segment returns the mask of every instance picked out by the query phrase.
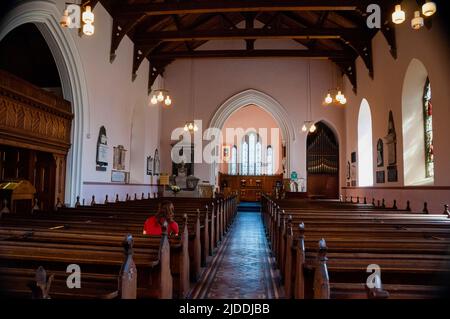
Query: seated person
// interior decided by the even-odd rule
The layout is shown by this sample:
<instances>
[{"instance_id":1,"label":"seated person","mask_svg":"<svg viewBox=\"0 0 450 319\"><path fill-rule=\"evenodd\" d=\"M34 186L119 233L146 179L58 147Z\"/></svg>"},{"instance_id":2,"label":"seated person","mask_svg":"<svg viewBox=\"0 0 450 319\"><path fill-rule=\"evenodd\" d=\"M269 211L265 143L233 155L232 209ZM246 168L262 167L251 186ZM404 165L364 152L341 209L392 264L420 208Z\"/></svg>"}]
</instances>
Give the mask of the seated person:
<instances>
[{"instance_id":1,"label":"seated person","mask_svg":"<svg viewBox=\"0 0 450 319\"><path fill-rule=\"evenodd\" d=\"M173 220L174 214L174 207L171 201L163 201L159 207L157 214L148 218L145 223L143 233L145 235L162 235L162 226L165 221L167 221L167 232L169 236L173 235L178 236L179 230L178 224Z\"/></svg>"}]
</instances>

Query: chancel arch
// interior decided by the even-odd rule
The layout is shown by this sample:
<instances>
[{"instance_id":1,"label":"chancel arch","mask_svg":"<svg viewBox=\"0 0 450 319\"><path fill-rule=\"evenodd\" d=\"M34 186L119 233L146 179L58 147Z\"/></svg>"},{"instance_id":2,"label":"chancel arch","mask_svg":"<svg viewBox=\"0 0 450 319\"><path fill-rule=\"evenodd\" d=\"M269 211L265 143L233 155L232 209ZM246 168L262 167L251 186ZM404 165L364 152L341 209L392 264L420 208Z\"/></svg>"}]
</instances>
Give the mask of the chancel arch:
<instances>
[{"instance_id":1,"label":"chancel arch","mask_svg":"<svg viewBox=\"0 0 450 319\"><path fill-rule=\"evenodd\" d=\"M223 129L227 119L240 109L247 106L255 106L263 110L273 118L279 129L279 134L281 141L280 149L281 155L285 155L285 160L283 161L285 164L284 171L289 173L290 159L289 145L295 141L296 136L294 127L286 111L281 104L272 97L263 92L252 89L248 89L233 96L226 100L218 109L213 116L208 127L213 128ZM219 165L211 164L211 183L216 184L216 178L221 166ZM279 165L283 170L281 160L277 163L277 159L274 159L274 166ZM237 158L239 159L240 154L238 148L237 153ZM278 172L278 170L274 168L272 173Z\"/></svg>"},{"instance_id":2,"label":"chancel arch","mask_svg":"<svg viewBox=\"0 0 450 319\"><path fill-rule=\"evenodd\" d=\"M71 147L67 156L67 160L65 196L65 202L72 205L75 203L77 194L82 194L82 170L83 148L83 132L90 134L89 100L87 94L88 91L80 55L79 56L77 46L69 31L60 27L59 22L61 13L55 4L47 1L34 1L30 2L20 3L9 11L0 22L0 42L10 32L16 28L24 24L29 23L35 24L44 38L50 50L55 61L60 78L63 98L71 103L74 116L72 123L71 138Z\"/></svg>"}]
</instances>

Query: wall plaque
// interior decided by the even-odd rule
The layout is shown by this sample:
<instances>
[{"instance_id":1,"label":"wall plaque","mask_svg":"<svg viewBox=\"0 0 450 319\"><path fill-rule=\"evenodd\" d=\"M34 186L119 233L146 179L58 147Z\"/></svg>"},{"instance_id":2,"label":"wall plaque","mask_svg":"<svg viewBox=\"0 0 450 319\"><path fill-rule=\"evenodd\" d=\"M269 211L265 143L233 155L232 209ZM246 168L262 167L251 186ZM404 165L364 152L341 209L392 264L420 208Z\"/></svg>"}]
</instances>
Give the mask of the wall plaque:
<instances>
[{"instance_id":1,"label":"wall plaque","mask_svg":"<svg viewBox=\"0 0 450 319\"><path fill-rule=\"evenodd\" d=\"M380 184L385 183L385 172L384 170L382 171L377 171L376 174L376 183Z\"/></svg>"},{"instance_id":2,"label":"wall plaque","mask_svg":"<svg viewBox=\"0 0 450 319\"><path fill-rule=\"evenodd\" d=\"M99 171L106 171L108 164L108 148L107 141L106 130L104 126L101 126L99 132L97 144L96 163L96 170Z\"/></svg>"}]
</instances>

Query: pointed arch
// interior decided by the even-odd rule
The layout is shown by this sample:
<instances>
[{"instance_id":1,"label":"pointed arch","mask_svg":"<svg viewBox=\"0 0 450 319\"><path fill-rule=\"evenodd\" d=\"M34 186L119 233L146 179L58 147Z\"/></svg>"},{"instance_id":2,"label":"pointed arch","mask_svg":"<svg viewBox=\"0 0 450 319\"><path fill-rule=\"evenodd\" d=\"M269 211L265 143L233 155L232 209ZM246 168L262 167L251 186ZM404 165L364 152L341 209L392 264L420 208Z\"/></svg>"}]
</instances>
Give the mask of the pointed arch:
<instances>
[{"instance_id":1,"label":"pointed arch","mask_svg":"<svg viewBox=\"0 0 450 319\"><path fill-rule=\"evenodd\" d=\"M248 105L255 105L261 108L273 116L281 130L283 146L286 146L286 172L290 172L290 149L289 145L295 141L296 137L294 126L284 107L279 102L269 95L263 92L253 89L247 89L232 96L221 104L211 119L209 124L209 128L216 128L220 130L222 129L227 119L236 111ZM210 176L211 182L214 185L216 176L218 172L219 165L211 164L211 174Z\"/></svg>"},{"instance_id":2,"label":"pointed arch","mask_svg":"<svg viewBox=\"0 0 450 319\"><path fill-rule=\"evenodd\" d=\"M77 194L82 194L82 169L83 147L83 134L84 130L90 133L89 120L89 102L87 94L87 85L80 55L79 56L77 47L69 31L60 27L59 20L61 14L55 4L48 1L34 1L20 3L6 14L0 23L0 41L11 31L22 24L29 23L34 23L42 34L50 49L55 60L62 84L63 95L65 99L71 102L74 115L74 119L72 125L72 146L67 157L66 199L70 204L74 204L76 199Z\"/></svg>"}]
</instances>

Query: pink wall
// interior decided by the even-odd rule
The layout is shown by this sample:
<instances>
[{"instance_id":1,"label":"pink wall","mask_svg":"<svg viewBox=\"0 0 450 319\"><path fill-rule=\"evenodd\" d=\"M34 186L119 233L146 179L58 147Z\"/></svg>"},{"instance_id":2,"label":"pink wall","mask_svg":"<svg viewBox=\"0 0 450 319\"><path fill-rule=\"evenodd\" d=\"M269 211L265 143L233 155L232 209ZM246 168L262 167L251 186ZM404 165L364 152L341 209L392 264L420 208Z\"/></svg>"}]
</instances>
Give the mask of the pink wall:
<instances>
[{"instance_id":1,"label":"pink wall","mask_svg":"<svg viewBox=\"0 0 450 319\"><path fill-rule=\"evenodd\" d=\"M248 105L233 113L226 121L222 130L223 137L226 137L226 128L241 128L245 130L253 129L257 132L261 129L267 129L267 139L262 141L263 148L269 145L273 145L274 155L278 154L276 164L274 161L274 173L278 174L282 172L281 162L282 156L282 149L281 151L282 141L281 133L280 131L276 142L278 146L277 150L271 138L276 139L276 136L272 137L271 130L273 128L279 130L279 126L271 114L268 113L259 107L254 105ZM236 145L240 149L241 141L237 141L235 137L234 141L224 140L224 145L229 145L231 146ZM222 163L219 170L223 173L228 173L228 163Z\"/></svg>"},{"instance_id":2,"label":"pink wall","mask_svg":"<svg viewBox=\"0 0 450 319\"><path fill-rule=\"evenodd\" d=\"M426 68L432 85L433 119L435 171L434 186L450 186L450 149L448 145L448 125L450 118L450 92L448 88L450 81L450 57L448 36L445 31L445 27L436 16L433 20L433 25L431 29L423 28L417 31L412 29L408 21L396 27L397 47L397 60L391 56L387 42L380 31L373 39L373 49L374 79L369 78L368 72L361 59L357 59L358 92L354 94L347 79L345 81L346 88L345 92L348 97L348 105L346 109L346 141L347 147L344 161L350 160L350 153L357 150L357 122L359 109L362 99L366 98L371 108L373 133L373 140L374 182L376 169L376 143L378 139L387 135L389 109L393 112L397 138L397 154L398 182L387 183L387 174L385 184L373 184L381 187L404 186L403 161L402 116L402 92L405 74L411 61L415 58L421 61ZM406 189L394 192L398 198L414 200L421 202L434 200L436 205L450 201L450 190L413 191ZM386 198L394 196L392 189L376 190L376 196L380 198ZM403 5L405 11L411 12L415 9L406 1ZM348 195L360 192L354 189L346 189ZM387 149L385 144L385 165L386 170Z\"/></svg>"}]
</instances>

